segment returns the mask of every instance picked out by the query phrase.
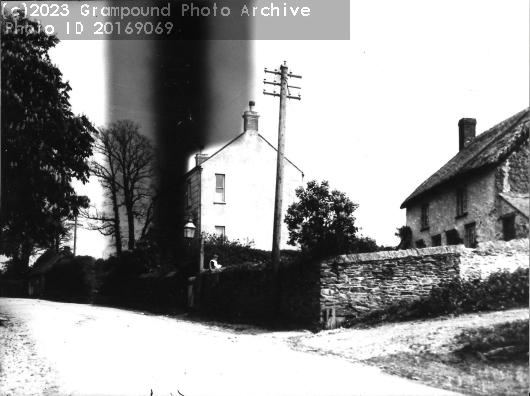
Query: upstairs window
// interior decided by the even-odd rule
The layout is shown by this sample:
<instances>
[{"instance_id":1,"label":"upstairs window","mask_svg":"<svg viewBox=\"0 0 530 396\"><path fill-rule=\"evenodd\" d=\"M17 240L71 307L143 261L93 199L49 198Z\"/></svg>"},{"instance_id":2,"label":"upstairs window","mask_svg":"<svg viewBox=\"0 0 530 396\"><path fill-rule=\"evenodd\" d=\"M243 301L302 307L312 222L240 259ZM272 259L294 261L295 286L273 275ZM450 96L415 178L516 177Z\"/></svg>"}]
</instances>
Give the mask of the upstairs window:
<instances>
[{"instance_id":1,"label":"upstairs window","mask_svg":"<svg viewBox=\"0 0 530 396\"><path fill-rule=\"evenodd\" d=\"M467 213L467 190L465 187L457 190L456 195L456 201L457 205L456 212L457 217L461 217L466 215Z\"/></svg>"},{"instance_id":2,"label":"upstairs window","mask_svg":"<svg viewBox=\"0 0 530 396\"><path fill-rule=\"evenodd\" d=\"M509 241L515 238L515 215L510 215L503 218L502 217L503 234L503 238L505 241Z\"/></svg>"},{"instance_id":3,"label":"upstairs window","mask_svg":"<svg viewBox=\"0 0 530 396\"><path fill-rule=\"evenodd\" d=\"M422 205L421 210L421 228L424 229L429 227L429 203L426 203Z\"/></svg>"},{"instance_id":4,"label":"upstairs window","mask_svg":"<svg viewBox=\"0 0 530 396\"><path fill-rule=\"evenodd\" d=\"M215 202L225 202L225 175L223 174L216 174L216 185L215 198Z\"/></svg>"},{"instance_id":5,"label":"upstairs window","mask_svg":"<svg viewBox=\"0 0 530 396\"><path fill-rule=\"evenodd\" d=\"M187 181L186 200L186 204L188 207L192 205L192 184L191 179Z\"/></svg>"},{"instance_id":6,"label":"upstairs window","mask_svg":"<svg viewBox=\"0 0 530 396\"><path fill-rule=\"evenodd\" d=\"M476 246L476 230L475 223L470 223L472 224L468 224L465 226L464 245L468 248L475 248Z\"/></svg>"}]
</instances>

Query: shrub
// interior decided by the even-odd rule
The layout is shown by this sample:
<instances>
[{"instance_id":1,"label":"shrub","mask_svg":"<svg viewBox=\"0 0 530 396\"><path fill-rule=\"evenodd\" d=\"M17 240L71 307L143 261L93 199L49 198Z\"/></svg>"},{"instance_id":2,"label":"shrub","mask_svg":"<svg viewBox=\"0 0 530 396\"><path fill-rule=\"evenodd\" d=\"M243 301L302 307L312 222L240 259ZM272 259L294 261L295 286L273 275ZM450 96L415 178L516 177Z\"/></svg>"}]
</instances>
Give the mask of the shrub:
<instances>
[{"instance_id":1,"label":"shrub","mask_svg":"<svg viewBox=\"0 0 530 396\"><path fill-rule=\"evenodd\" d=\"M67 301L84 302L89 300L92 293L92 276L95 259L89 256L77 256L69 259L64 259L56 263L46 274L46 287L44 293L45 298L61 301Z\"/></svg>"},{"instance_id":2,"label":"shrub","mask_svg":"<svg viewBox=\"0 0 530 396\"><path fill-rule=\"evenodd\" d=\"M27 281L27 275L31 269L25 271L21 271L17 266L16 267L11 259L5 263L5 267L0 273L0 296L5 297L27 297L28 292Z\"/></svg>"}]
</instances>

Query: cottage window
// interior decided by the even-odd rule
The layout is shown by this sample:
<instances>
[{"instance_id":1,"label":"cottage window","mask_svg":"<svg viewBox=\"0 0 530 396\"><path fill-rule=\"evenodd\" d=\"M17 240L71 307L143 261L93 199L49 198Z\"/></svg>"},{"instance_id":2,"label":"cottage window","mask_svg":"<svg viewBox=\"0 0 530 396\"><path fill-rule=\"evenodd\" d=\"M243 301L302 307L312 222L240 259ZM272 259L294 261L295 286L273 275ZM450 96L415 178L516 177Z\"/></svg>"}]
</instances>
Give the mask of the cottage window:
<instances>
[{"instance_id":1,"label":"cottage window","mask_svg":"<svg viewBox=\"0 0 530 396\"><path fill-rule=\"evenodd\" d=\"M225 202L225 175L223 174L216 174L216 182L215 201L218 202Z\"/></svg>"},{"instance_id":2,"label":"cottage window","mask_svg":"<svg viewBox=\"0 0 530 396\"><path fill-rule=\"evenodd\" d=\"M510 215L503 218L502 217L503 234L503 238L506 242L515 238L515 215Z\"/></svg>"},{"instance_id":3,"label":"cottage window","mask_svg":"<svg viewBox=\"0 0 530 396\"><path fill-rule=\"evenodd\" d=\"M426 246L426 245L423 239L422 239L415 241L416 248L425 248Z\"/></svg>"},{"instance_id":4,"label":"cottage window","mask_svg":"<svg viewBox=\"0 0 530 396\"><path fill-rule=\"evenodd\" d=\"M446 235L447 245L457 245L461 243L461 238L460 238L457 230L455 229L447 231L446 230Z\"/></svg>"},{"instance_id":5,"label":"cottage window","mask_svg":"<svg viewBox=\"0 0 530 396\"><path fill-rule=\"evenodd\" d=\"M217 237L220 237L224 238L225 236L225 226L215 226L215 233Z\"/></svg>"},{"instance_id":6,"label":"cottage window","mask_svg":"<svg viewBox=\"0 0 530 396\"><path fill-rule=\"evenodd\" d=\"M475 223L471 223L466 225L465 228L464 243L466 247L471 248L475 248L476 246L476 230Z\"/></svg>"},{"instance_id":7,"label":"cottage window","mask_svg":"<svg viewBox=\"0 0 530 396\"><path fill-rule=\"evenodd\" d=\"M442 244L441 234L439 234L431 237L432 246L435 247L437 246L441 246Z\"/></svg>"},{"instance_id":8,"label":"cottage window","mask_svg":"<svg viewBox=\"0 0 530 396\"><path fill-rule=\"evenodd\" d=\"M429 203L425 203L427 204L423 204L421 208L421 228L424 229L429 227Z\"/></svg>"},{"instance_id":9,"label":"cottage window","mask_svg":"<svg viewBox=\"0 0 530 396\"><path fill-rule=\"evenodd\" d=\"M187 181L186 199L187 205L188 207L192 205L192 184L191 179Z\"/></svg>"},{"instance_id":10,"label":"cottage window","mask_svg":"<svg viewBox=\"0 0 530 396\"><path fill-rule=\"evenodd\" d=\"M457 206L456 211L457 217L461 217L467 215L467 190L465 187L457 190L456 194L457 202Z\"/></svg>"}]
</instances>

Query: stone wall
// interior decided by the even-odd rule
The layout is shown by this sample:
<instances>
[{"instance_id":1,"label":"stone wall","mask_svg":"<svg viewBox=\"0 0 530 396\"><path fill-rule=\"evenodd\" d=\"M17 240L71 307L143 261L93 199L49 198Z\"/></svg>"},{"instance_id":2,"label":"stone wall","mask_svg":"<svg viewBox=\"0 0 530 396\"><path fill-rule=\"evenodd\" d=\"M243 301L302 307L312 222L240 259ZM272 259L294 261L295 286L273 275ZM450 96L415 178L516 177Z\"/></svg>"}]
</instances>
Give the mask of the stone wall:
<instances>
[{"instance_id":1,"label":"stone wall","mask_svg":"<svg viewBox=\"0 0 530 396\"><path fill-rule=\"evenodd\" d=\"M355 317L368 311L380 309L403 300L412 300L427 296L433 287L459 276L459 256L464 248L460 245L373 253L338 256L325 261L321 266L322 289L320 298L322 309L334 306L336 310L336 315L339 322L349 317Z\"/></svg>"},{"instance_id":2,"label":"stone wall","mask_svg":"<svg viewBox=\"0 0 530 396\"><path fill-rule=\"evenodd\" d=\"M467 249L463 245L435 247L409 250L338 256L324 261L321 265L321 311L334 306L338 322L350 317L354 317L371 310L381 309L400 301L417 299L427 296L432 288L458 277L465 279L480 277L484 278L493 272L506 269L512 272L519 267L529 267L529 239L520 239L508 242L500 241L485 242L475 249Z\"/></svg>"},{"instance_id":3,"label":"stone wall","mask_svg":"<svg viewBox=\"0 0 530 396\"><path fill-rule=\"evenodd\" d=\"M529 239L521 239L508 242L498 241L482 243L477 249L467 249L462 245L338 256L314 263L304 263L280 270L280 312L284 322L301 324L313 327L326 327L373 310L378 310L401 301L408 301L428 296L432 288L458 277L465 279L488 276L492 272L505 269L512 271L519 267L527 267L529 258ZM231 268L225 271L203 274L199 313L219 315L248 319L267 319L271 317L274 305L272 279L269 272L262 268L257 270Z\"/></svg>"},{"instance_id":4,"label":"stone wall","mask_svg":"<svg viewBox=\"0 0 530 396\"><path fill-rule=\"evenodd\" d=\"M460 259L460 271L462 279L477 278L479 277L484 278L494 272L501 270L507 270L511 272L520 267L528 267L529 263L529 239L518 239L507 242L501 241L492 241L481 244L475 249L463 249Z\"/></svg>"},{"instance_id":5,"label":"stone wall","mask_svg":"<svg viewBox=\"0 0 530 396\"><path fill-rule=\"evenodd\" d=\"M528 141L527 141L519 147L505 162L509 164L508 183L510 192L528 194L530 189L528 168L529 170L529 156Z\"/></svg>"}]
</instances>

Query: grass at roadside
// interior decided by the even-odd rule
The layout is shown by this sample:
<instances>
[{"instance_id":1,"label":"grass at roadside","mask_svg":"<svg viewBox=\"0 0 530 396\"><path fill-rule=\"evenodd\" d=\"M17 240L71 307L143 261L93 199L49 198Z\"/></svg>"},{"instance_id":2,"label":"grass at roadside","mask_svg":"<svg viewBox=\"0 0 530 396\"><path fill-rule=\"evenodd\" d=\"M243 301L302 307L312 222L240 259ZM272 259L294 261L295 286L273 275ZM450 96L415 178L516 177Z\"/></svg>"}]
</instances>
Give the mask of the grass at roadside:
<instances>
[{"instance_id":1,"label":"grass at roadside","mask_svg":"<svg viewBox=\"0 0 530 396\"><path fill-rule=\"evenodd\" d=\"M490 327L481 327L464 331L457 337L458 342L463 345L456 353L462 357L471 356L480 358L481 360L508 361L515 361L528 362L529 338L529 323L526 319L504 323Z\"/></svg>"},{"instance_id":2,"label":"grass at roadside","mask_svg":"<svg viewBox=\"0 0 530 396\"><path fill-rule=\"evenodd\" d=\"M512 396L525 394L528 390L528 365L529 331L528 320L516 320L487 327L469 328L464 330L454 338L455 348L452 353L444 354L422 353L404 353L368 359L364 362L380 367L385 372L419 381L435 387L459 392L471 395L503 395Z\"/></svg>"}]
</instances>

